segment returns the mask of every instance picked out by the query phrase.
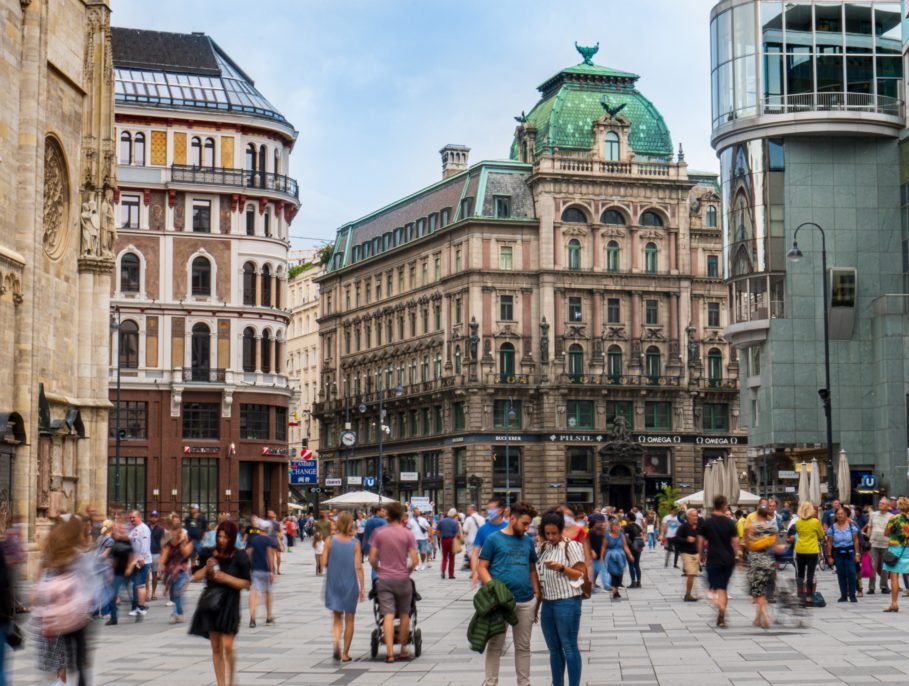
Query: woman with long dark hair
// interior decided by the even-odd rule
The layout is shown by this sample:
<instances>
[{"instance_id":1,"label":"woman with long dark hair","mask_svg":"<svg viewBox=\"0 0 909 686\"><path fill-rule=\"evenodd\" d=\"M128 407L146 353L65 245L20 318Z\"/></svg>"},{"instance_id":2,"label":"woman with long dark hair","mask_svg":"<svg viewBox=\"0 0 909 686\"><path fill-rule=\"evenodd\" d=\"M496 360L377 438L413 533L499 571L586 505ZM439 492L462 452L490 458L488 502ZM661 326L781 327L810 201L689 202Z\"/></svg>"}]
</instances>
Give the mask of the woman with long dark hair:
<instances>
[{"instance_id":1,"label":"woman with long dark hair","mask_svg":"<svg viewBox=\"0 0 909 686\"><path fill-rule=\"evenodd\" d=\"M194 580L206 579L206 586L199 599L189 633L209 639L211 643L214 669L218 686L233 686L235 670L234 640L239 628L240 618L240 592L251 585L250 556L236 548L238 527L232 520L224 520L217 526L214 548L203 549L199 557L200 566L193 575Z\"/></svg>"}]
</instances>

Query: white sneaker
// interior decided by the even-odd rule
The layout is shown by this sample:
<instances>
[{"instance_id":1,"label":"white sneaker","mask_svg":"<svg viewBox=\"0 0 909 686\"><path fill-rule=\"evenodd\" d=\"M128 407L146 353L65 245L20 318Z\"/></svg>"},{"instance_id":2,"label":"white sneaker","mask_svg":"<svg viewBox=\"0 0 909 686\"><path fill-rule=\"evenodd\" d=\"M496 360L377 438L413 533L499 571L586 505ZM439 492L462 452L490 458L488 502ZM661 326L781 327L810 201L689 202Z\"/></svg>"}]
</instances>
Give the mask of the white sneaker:
<instances>
[{"instance_id":1,"label":"white sneaker","mask_svg":"<svg viewBox=\"0 0 909 686\"><path fill-rule=\"evenodd\" d=\"M136 609L132 610L127 614L132 617L133 617L137 616L141 614L140 610Z\"/></svg>"},{"instance_id":2,"label":"white sneaker","mask_svg":"<svg viewBox=\"0 0 909 686\"><path fill-rule=\"evenodd\" d=\"M174 604L172 601L168 600L165 604L167 607L171 607L175 605Z\"/></svg>"},{"instance_id":3,"label":"white sneaker","mask_svg":"<svg viewBox=\"0 0 909 686\"><path fill-rule=\"evenodd\" d=\"M420 564L417 568L418 571L423 571L425 568L423 564Z\"/></svg>"}]
</instances>

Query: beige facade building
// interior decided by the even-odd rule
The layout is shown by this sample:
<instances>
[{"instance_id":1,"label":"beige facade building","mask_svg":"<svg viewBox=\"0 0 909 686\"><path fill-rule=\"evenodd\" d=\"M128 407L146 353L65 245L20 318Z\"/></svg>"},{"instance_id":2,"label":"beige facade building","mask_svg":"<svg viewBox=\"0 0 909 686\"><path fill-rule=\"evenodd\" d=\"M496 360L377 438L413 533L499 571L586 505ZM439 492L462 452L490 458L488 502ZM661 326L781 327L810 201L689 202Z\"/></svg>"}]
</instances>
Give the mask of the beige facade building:
<instances>
[{"instance_id":1,"label":"beige facade building","mask_svg":"<svg viewBox=\"0 0 909 686\"><path fill-rule=\"evenodd\" d=\"M27 524L29 542L41 537L59 513L104 506L107 420L107 358L109 347L109 294L116 226L112 220L112 197L117 184L113 140L113 77L110 47L110 9L107 0L0 0L0 80L4 91L0 103L0 388L0 531L16 516Z\"/></svg>"},{"instance_id":2,"label":"beige facade building","mask_svg":"<svg viewBox=\"0 0 909 686\"><path fill-rule=\"evenodd\" d=\"M426 494L440 507L462 506L495 493L529 500L543 507L566 501L588 508L606 503L625 507L651 499L666 484L687 492L700 489L704 464L732 453L745 463L745 437L738 425L738 362L722 335L727 317L715 176L691 174L657 109L636 88L638 76L592 64L592 49L581 49L585 61L558 73L540 86L541 100L518 120L510 161L469 164L465 146L444 147L442 180L370 215L340 227L327 273L320 278L322 382L315 416L321 421L322 482L352 484L375 475L385 493L402 498ZM339 442L348 416L354 434Z\"/></svg>"},{"instance_id":3,"label":"beige facade building","mask_svg":"<svg viewBox=\"0 0 909 686\"><path fill-rule=\"evenodd\" d=\"M319 285L316 280L322 275L324 269L320 265L305 264L290 271L301 270L290 278L288 285L288 302L291 312L291 319L288 331L287 352L287 373L298 392L298 403L292 408L289 438L291 455L298 454L301 447L308 447L317 457L319 450L319 425L312 417L312 406L317 401L321 376L320 367L318 322L319 314Z\"/></svg>"}]
</instances>

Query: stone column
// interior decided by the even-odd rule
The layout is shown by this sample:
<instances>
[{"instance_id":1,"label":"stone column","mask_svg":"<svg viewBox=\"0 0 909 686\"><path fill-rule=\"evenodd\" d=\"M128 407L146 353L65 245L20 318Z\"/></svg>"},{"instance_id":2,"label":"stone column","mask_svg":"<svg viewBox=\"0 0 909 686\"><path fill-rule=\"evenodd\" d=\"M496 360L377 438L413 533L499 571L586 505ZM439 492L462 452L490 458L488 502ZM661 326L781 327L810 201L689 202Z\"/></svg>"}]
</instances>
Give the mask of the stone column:
<instances>
[{"instance_id":1,"label":"stone column","mask_svg":"<svg viewBox=\"0 0 909 686\"><path fill-rule=\"evenodd\" d=\"M594 362L602 363L603 359L602 332L602 318L603 300L604 292L600 290L593 290L592 306L593 310L592 315L592 324L591 339L593 342L593 354L592 358Z\"/></svg>"},{"instance_id":2,"label":"stone column","mask_svg":"<svg viewBox=\"0 0 909 686\"><path fill-rule=\"evenodd\" d=\"M678 234L673 231L669 231L669 271L674 274L678 272L678 265L677 244Z\"/></svg>"},{"instance_id":3,"label":"stone column","mask_svg":"<svg viewBox=\"0 0 909 686\"><path fill-rule=\"evenodd\" d=\"M631 299L631 357L629 363L629 367L635 370L639 370L641 365L641 291L633 291Z\"/></svg>"}]
</instances>

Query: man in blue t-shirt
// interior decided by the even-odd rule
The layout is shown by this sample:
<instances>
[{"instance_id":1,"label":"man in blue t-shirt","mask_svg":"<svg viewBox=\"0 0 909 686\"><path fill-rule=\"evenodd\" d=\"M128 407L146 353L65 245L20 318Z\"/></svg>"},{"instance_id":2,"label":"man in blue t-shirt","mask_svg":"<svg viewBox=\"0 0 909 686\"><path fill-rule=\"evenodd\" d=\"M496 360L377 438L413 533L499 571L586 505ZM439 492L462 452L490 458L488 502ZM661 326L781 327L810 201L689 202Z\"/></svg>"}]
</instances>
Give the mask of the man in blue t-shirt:
<instances>
[{"instance_id":1,"label":"man in blue t-shirt","mask_svg":"<svg viewBox=\"0 0 909 686\"><path fill-rule=\"evenodd\" d=\"M494 579L504 584L511 592L516 602L515 611L519 623L512 627L515 658L515 668L518 686L530 686L530 655L531 633L540 591L539 581L535 565L537 559L533 539L526 534L536 514L534 507L522 502L512 505L507 525L500 531L492 533L486 539L479 554L478 575L483 584L490 583ZM498 684L500 662L505 643L506 631L492 637L487 644L485 664L485 684Z\"/></svg>"},{"instance_id":2,"label":"man in blue t-shirt","mask_svg":"<svg viewBox=\"0 0 909 686\"><path fill-rule=\"evenodd\" d=\"M269 523L256 517L252 517L252 525L247 534L245 548L251 559L251 586L249 596L249 604L250 616L249 627L254 629L256 625L255 616L259 592L265 594L266 612L266 625L272 625L274 621L272 613L272 585L274 581L277 541L270 533Z\"/></svg>"},{"instance_id":3,"label":"man in blue t-shirt","mask_svg":"<svg viewBox=\"0 0 909 686\"><path fill-rule=\"evenodd\" d=\"M376 505L371 508L371 516L366 521L364 525L364 531L362 551L363 556L368 557L370 550L370 541L372 536L376 529L386 526L388 523L386 517L386 511L383 505ZM374 582L376 578L376 570L372 569L372 578Z\"/></svg>"},{"instance_id":4,"label":"man in blue t-shirt","mask_svg":"<svg viewBox=\"0 0 909 686\"><path fill-rule=\"evenodd\" d=\"M471 574L471 584L475 586L479 582L478 571L479 554L487 538L492 534L504 529L508 523L508 511L506 507L504 498L492 497L487 504L486 522L479 527L475 536L471 552L470 564Z\"/></svg>"}]
</instances>

